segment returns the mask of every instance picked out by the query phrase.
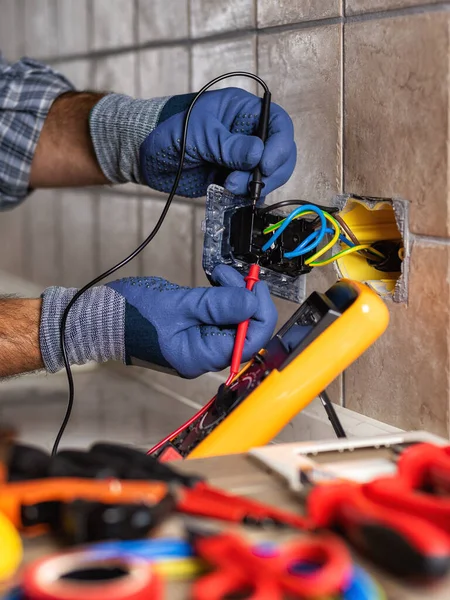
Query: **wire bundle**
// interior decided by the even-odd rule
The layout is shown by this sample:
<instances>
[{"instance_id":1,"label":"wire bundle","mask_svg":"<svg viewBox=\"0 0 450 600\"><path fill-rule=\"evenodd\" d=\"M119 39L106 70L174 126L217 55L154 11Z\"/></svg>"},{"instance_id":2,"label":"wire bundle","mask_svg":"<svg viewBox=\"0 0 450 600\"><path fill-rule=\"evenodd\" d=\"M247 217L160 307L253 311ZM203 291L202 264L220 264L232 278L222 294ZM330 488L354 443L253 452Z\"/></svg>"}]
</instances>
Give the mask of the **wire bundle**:
<instances>
[{"instance_id":1,"label":"wire bundle","mask_svg":"<svg viewBox=\"0 0 450 600\"><path fill-rule=\"evenodd\" d=\"M302 204L298 208L292 211L289 216L266 228L262 233L272 235L261 249L266 253L292 221L304 217L315 215L320 226L309 235L293 250L284 254L285 258L292 259L308 254L317 249L327 234L332 236L328 242L305 261L305 265L313 267L325 266L347 255L364 251L370 252L372 260L374 256L384 259L384 255L369 244L360 244L353 234L340 218L334 216L319 206L298 201L289 201L289 204ZM327 258L319 261L318 259L332 249L339 240L348 247ZM287 205L287 202L267 207L266 212L273 210L281 205ZM353 239L351 240L341 231L343 230ZM327 227L327 222L334 228Z\"/></svg>"}]
</instances>

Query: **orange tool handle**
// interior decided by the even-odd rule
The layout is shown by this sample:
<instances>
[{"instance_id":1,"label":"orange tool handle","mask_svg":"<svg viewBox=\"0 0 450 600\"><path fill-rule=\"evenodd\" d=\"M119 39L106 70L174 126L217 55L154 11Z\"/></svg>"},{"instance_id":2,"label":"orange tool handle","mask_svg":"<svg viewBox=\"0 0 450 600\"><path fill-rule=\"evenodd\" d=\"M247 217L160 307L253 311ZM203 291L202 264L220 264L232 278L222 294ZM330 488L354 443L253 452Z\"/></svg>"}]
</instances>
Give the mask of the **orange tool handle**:
<instances>
[{"instance_id":1,"label":"orange tool handle","mask_svg":"<svg viewBox=\"0 0 450 600\"><path fill-rule=\"evenodd\" d=\"M32 505L44 502L52 501L69 502L80 499L109 503L134 503L138 502L151 505L159 503L168 493L168 486L163 482L127 481L114 479L108 480L93 480L73 478L51 478L38 480L8 483L0 486L0 510L17 528L21 529L21 508L25 505Z\"/></svg>"},{"instance_id":2,"label":"orange tool handle","mask_svg":"<svg viewBox=\"0 0 450 600\"><path fill-rule=\"evenodd\" d=\"M231 364L231 374L235 375L239 372L244 346L249 324L249 320L246 320L238 325L235 341ZM260 269L259 265L255 264L250 266L249 274L245 278L247 290L252 291L255 283L259 281L259 275Z\"/></svg>"}]
</instances>

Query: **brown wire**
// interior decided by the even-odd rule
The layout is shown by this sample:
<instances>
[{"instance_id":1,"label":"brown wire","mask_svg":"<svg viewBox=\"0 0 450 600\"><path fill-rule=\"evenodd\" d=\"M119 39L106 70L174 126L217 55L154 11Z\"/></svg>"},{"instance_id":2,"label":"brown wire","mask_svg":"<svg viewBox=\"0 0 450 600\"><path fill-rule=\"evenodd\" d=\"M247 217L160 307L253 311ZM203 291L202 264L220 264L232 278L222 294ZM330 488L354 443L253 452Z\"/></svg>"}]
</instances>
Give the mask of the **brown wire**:
<instances>
[{"instance_id":1,"label":"brown wire","mask_svg":"<svg viewBox=\"0 0 450 600\"><path fill-rule=\"evenodd\" d=\"M354 234L349 227L345 222L339 215L336 214L332 216L338 221L338 222L344 231L350 239L355 245L360 245L360 243Z\"/></svg>"},{"instance_id":2,"label":"brown wire","mask_svg":"<svg viewBox=\"0 0 450 600\"><path fill-rule=\"evenodd\" d=\"M333 216L338 222L344 231L350 239L355 245L360 245L361 242L358 239L344 220L339 215L335 214ZM366 258L373 261L375 255L366 250L365 252L363 250L358 253Z\"/></svg>"}]
</instances>

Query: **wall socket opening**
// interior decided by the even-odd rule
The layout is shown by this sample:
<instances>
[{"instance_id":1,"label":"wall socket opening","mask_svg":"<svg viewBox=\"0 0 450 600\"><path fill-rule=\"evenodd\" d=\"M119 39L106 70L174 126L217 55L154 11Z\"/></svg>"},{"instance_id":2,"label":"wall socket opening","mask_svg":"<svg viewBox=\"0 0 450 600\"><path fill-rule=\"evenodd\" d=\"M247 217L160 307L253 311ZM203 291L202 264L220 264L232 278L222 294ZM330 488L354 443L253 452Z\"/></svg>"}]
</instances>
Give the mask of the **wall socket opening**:
<instances>
[{"instance_id":1,"label":"wall socket opening","mask_svg":"<svg viewBox=\"0 0 450 600\"><path fill-rule=\"evenodd\" d=\"M335 266L339 276L365 283L384 299L390 299L396 302L407 302L408 296L408 274L410 247L409 242L408 211L408 202L401 199L392 199L368 197L349 195L335 197L334 204L339 208L341 217L353 232L356 237L361 244L371 244L386 256L386 260L377 264L357 254L350 254L336 261Z\"/></svg>"}]
</instances>

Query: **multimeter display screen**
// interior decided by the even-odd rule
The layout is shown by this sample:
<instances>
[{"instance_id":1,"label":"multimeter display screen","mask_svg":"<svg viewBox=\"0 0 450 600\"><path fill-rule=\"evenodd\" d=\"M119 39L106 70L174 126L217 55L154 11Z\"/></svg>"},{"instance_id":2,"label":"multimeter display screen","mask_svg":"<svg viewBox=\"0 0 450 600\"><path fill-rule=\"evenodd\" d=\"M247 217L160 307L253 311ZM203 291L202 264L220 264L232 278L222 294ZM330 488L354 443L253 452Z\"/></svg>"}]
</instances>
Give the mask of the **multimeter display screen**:
<instances>
[{"instance_id":1,"label":"multimeter display screen","mask_svg":"<svg viewBox=\"0 0 450 600\"><path fill-rule=\"evenodd\" d=\"M222 385L219 389L214 403L209 410L192 424L187 431L183 431L172 443L183 456L187 455L249 395L274 369L281 371L293 360L345 311L353 302L356 298L356 292L347 284L340 282L331 287L326 294L313 293L300 307L287 322L271 340L265 349L255 356L245 371L228 387Z\"/></svg>"}]
</instances>

